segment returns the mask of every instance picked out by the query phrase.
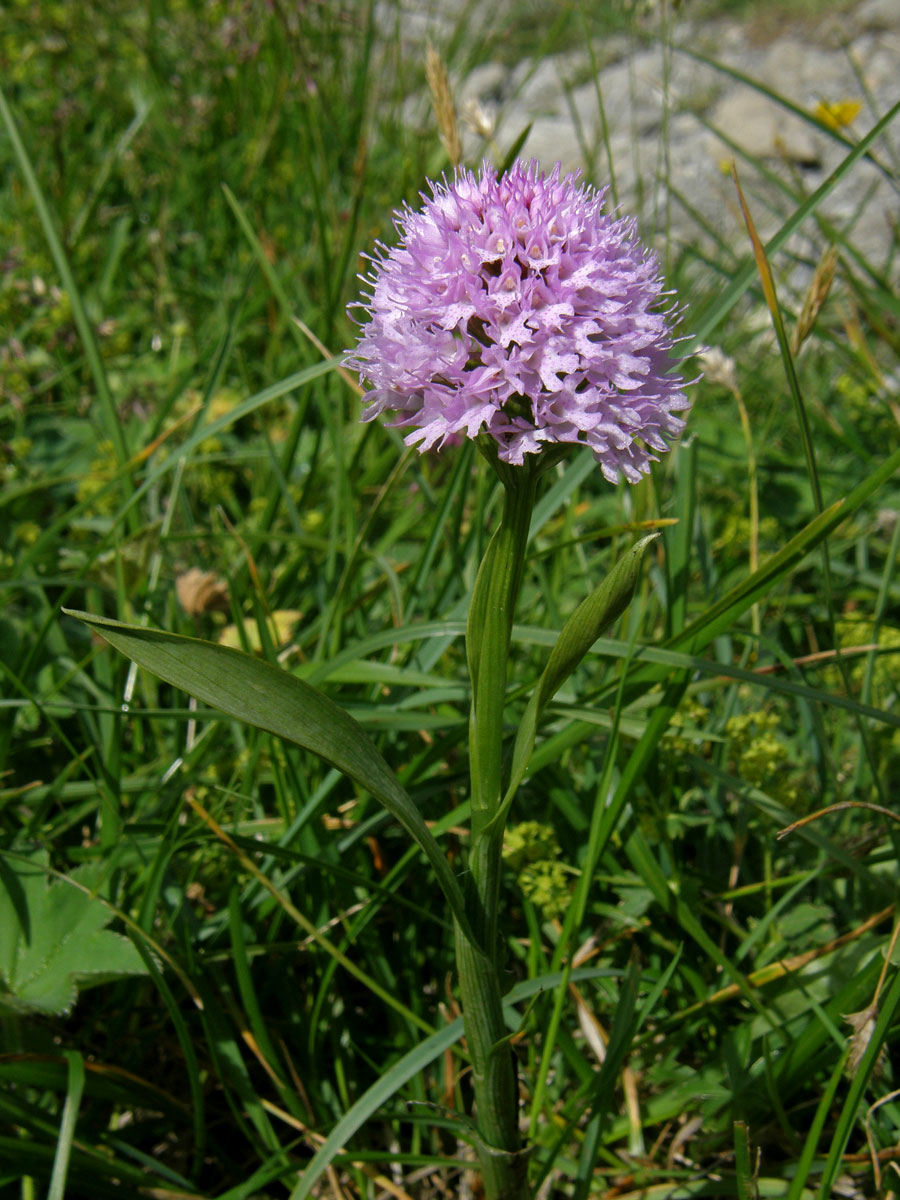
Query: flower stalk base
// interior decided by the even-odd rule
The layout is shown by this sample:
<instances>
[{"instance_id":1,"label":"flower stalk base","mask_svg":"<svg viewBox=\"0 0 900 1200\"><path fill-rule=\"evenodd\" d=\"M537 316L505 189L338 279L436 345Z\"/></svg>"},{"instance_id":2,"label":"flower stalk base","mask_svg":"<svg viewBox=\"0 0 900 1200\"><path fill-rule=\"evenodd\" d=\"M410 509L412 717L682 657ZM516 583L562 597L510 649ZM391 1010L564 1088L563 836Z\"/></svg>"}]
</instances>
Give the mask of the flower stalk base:
<instances>
[{"instance_id":1,"label":"flower stalk base","mask_svg":"<svg viewBox=\"0 0 900 1200\"><path fill-rule=\"evenodd\" d=\"M476 1120L485 1200L527 1200L526 1159L518 1124L518 1091L514 1058L503 1014L502 962L497 930L497 918L502 865L503 725L508 659L514 610L521 582L538 472L528 468L511 469L495 463L504 486L504 508L501 523L487 549L476 580L467 625L467 654L473 692L470 722L470 757L472 816L466 892L467 914L475 942L456 927L456 953L466 1037L472 1061Z\"/></svg>"}]
</instances>

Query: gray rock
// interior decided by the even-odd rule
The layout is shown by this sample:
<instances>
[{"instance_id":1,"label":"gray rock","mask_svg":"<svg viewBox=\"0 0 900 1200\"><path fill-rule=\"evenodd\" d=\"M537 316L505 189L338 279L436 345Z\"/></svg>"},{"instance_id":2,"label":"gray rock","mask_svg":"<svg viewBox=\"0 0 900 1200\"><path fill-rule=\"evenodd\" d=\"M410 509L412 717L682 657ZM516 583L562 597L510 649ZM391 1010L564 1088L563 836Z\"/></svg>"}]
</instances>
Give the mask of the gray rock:
<instances>
[{"instance_id":1,"label":"gray rock","mask_svg":"<svg viewBox=\"0 0 900 1200\"><path fill-rule=\"evenodd\" d=\"M753 158L786 159L811 166L821 161L822 151L820 141L805 122L762 94L747 86L741 85L718 102L711 115L712 126ZM721 141L721 152L727 149L727 142Z\"/></svg>"},{"instance_id":2,"label":"gray rock","mask_svg":"<svg viewBox=\"0 0 900 1200\"><path fill-rule=\"evenodd\" d=\"M853 42L850 52L868 88L885 111L900 98L900 20L897 21L898 31L875 35L869 34ZM862 98L859 84L855 83L850 95Z\"/></svg>"},{"instance_id":3,"label":"gray rock","mask_svg":"<svg viewBox=\"0 0 900 1200\"><path fill-rule=\"evenodd\" d=\"M883 31L896 29L900 23L897 0L865 0L853 13L851 18L854 28L869 31Z\"/></svg>"},{"instance_id":4,"label":"gray rock","mask_svg":"<svg viewBox=\"0 0 900 1200\"><path fill-rule=\"evenodd\" d=\"M483 104L489 102L498 102L505 92L509 73L507 68L499 62L488 62L474 67L455 88L455 99L457 106L461 107L469 100L476 100Z\"/></svg>"},{"instance_id":5,"label":"gray rock","mask_svg":"<svg viewBox=\"0 0 900 1200\"><path fill-rule=\"evenodd\" d=\"M758 75L760 80L778 93L806 108L813 109L819 100L837 100L848 93L855 94L859 89L852 67L843 54L828 51L793 37L784 37L773 43L761 62Z\"/></svg>"},{"instance_id":6,"label":"gray rock","mask_svg":"<svg viewBox=\"0 0 900 1200\"><path fill-rule=\"evenodd\" d=\"M579 71L584 72L584 57L582 53L551 56L536 62L530 61L523 65L527 68L517 79L518 68L511 77L511 91L516 103L528 114L560 114L566 111L565 93L572 79Z\"/></svg>"},{"instance_id":7,"label":"gray rock","mask_svg":"<svg viewBox=\"0 0 900 1200\"><path fill-rule=\"evenodd\" d=\"M739 83L724 67L757 81L811 113L819 101L863 100L864 107L847 133L851 140L862 135L900 96L900 0L861 0L852 11L832 15L805 29L795 23L768 44L751 40L746 25L731 18L701 21L679 16L670 33L676 44L642 43L618 34L593 48L600 75L594 80L591 57L585 47L508 67L495 61L476 66L454 85L467 161L475 163L487 152L495 161L507 152L529 122L533 125L521 153L538 158L548 168L559 160L566 170L581 168L600 187L614 178L622 210L637 215L645 236L707 248L719 256L722 240L743 255L749 247L732 180L720 167L732 154L725 140L709 131L710 124L799 194L817 188L846 155L846 146L750 86ZM884 264L896 236L897 194L876 168L862 161L825 200L820 215L876 266ZM379 0L375 11L387 35L400 39L405 54L421 56L426 35L438 45L465 18L469 45L477 45L488 24L510 19L514 0L474 8L465 0ZM748 161L739 161L741 181L762 238L778 230L796 204ZM810 220L791 240L774 265L782 288L804 289L827 236ZM429 98L420 91L405 102L402 115L411 126L434 130ZM890 159L884 140L874 148L879 158ZM888 133L896 150L900 121ZM707 55L716 66L698 61L697 52ZM607 124L604 134L598 90Z\"/></svg>"},{"instance_id":8,"label":"gray rock","mask_svg":"<svg viewBox=\"0 0 900 1200\"><path fill-rule=\"evenodd\" d=\"M559 161L563 169L567 172L583 166L585 157L584 148L571 121L567 117L553 116L539 116L534 119L531 130L522 151L525 157L536 157L547 170Z\"/></svg>"},{"instance_id":9,"label":"gray rock","mask_svg":"<svg viewBox=\"0 0 900 1200\"><path fill-rule=\"evenodd\" d=\"M706 111L733 84L724 73L682 52L676 47L671 61L668 79L668 87L672 105L677 110Z\"/></svg>"}]
</instances>

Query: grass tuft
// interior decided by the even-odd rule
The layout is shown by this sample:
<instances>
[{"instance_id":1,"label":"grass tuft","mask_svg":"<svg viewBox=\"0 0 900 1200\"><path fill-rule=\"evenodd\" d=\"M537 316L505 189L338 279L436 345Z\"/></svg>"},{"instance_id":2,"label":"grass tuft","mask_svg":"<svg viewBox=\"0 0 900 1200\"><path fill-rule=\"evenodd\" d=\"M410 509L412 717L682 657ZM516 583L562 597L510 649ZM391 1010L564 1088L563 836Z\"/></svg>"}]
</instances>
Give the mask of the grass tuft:
<instances>
[{"instance_id":1,"label":"grass tuft","mask_svg":"<svg viewBox=\"0 0 900 1200\"><path fill-rule=\"evenodd\" d=\"M11 1196L237 1198L466 1195L471 1130L455 1116L472 1086L452 976L452 937L433 867L371 796L376 761L400 773L396 810L433 860L457 863L468 834L465 608L498 499L468 448L429 458L404 451L398 431L359 423L359 389L338 363L354 332L346 310L376 239L392 240L391 212L458 157L452 86L501 36L510 63L582 47L596 76L603 38L624 36L678 59L679 5L655 26L641 5L463 9L427 67L401 6L261 3L38 4L13 0L0 33L0 479L0 900L9 917L0 929L0 1191ZM751 234L730 241L691 197L666 188L661 255L703 364L685 440L635 488L605 486L585 452L560 467L538 499L507 708L519 720L558 630L640 535L655 532L636 601L545 705L530 766L512 805L518 843L507 859L507 1022L520 1062L522 1114L535 1141L529 1178L541 1197L814 1197L888 1194L898 1134L895 781L900 767L900 469L898 226L887 259L874 262L855 232L872 171L897 190L896 104L857 138L832 112L804 113L775 91L691 47L721 78L748 83L840 146L842 160L813 192L800 176L736 155ZM121 659L65 608L159 629L248 650L258 668L320 687L364 729L371 754L352 782L311 750L232 720ZM607 132L583 150L598 183L622 178ZM823 214L837 187L858 189L859 204L839 228ZM640 185L656 206L670 166L664 149ZM670 204L692 221L693 237L666 236ZM716 0L761 28L775 18ZM806 1L777 9L785 20L822 7ZM42 952L33 917L56 947Z\"/></svg>"}]
</instances>

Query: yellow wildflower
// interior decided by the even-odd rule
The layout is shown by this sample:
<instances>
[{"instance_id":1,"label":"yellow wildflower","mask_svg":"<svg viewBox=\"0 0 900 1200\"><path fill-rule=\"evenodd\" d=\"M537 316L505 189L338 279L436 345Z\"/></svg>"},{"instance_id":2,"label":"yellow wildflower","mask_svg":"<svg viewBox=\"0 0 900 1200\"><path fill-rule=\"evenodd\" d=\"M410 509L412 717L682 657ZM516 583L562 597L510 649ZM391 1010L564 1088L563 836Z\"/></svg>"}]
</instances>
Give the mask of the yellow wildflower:
<instances>
[{"instance_id":1,"label":"yellow wildflower","mask_svg":"<svg viewBox=\"0 0 900 1200\"><path fill-rule=\"evenodd\" d=\"M820 101L814 111L814 116L824 125L832 129L837 130L851 124L859 114L862 108L862 102L855 100L844 100L833 102Z\"/></svg>"}]
</instances>

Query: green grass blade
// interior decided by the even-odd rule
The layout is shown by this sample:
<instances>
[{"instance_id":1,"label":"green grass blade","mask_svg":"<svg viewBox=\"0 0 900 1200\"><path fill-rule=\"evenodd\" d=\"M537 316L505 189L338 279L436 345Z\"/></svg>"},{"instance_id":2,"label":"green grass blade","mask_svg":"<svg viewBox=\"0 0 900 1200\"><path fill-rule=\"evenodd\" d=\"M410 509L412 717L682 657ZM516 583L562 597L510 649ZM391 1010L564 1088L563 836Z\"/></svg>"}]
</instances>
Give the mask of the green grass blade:
<instances>
[{"instance_id":1,"label":"green grass blade","mask_svg":"<svg viewBox=\"0 0 900 1200\"><path fill-rule=\"evenodd\" d=\"M846 1054L840 1057L822 1093L812 1121L809 1126L800 1156L797 1160L793 1177L785 1200L800 1200L811 1171L819 1141L840 1084L844 1078Z\"/></svg>"},{"instance_id":2,"label":"green grass blade","mask_svg":"<svg viewBox=\"0 0 900 1200\"><path fill-rule=\"evenodd\" d=\"M231 941L232 959L241 999L253 1037L260 1054L271 1070L267 1073L274 1079L282 1101L298 1120L304 1116L300 1102L293 1087L286 1087L280 1060L271 1039L259 1002L250 965L243 928L243 917L240 892L234 885L229 894L229 932Z\"/></svg>"},{"instance_id":3,"label":"green grass blade","mask_svg":"<svg viewBox=\"0 0 900 1200\"><path fill-rule=\"evenodd\" d=\"M757 1188L751 1163L751 1155L749 1130L745 1121L734 1121L733 1126L737 1200L759 1200L759 1193Z\"/></svg>"},{"instance_id":4,"label":"green grass blade","mask_svg":"<svg viewBox=\"0 0 900 1200\"><path fill-rule=\"evenodd\" d=\"M596 589L578 607L566 622L553 647L544 670L536 685L520 725L513 748L508 788L495 821L502 822L517 790L524 777L534 745L540 717L547 705L562 685L574 672L599 636L619 618L632 599L638 583L643 554L647 547L658 535L651 534L637 542L622 555Z\"/></svg>"},{"instance_id":5,"label":"green grass blade","mask_svg":"<svg viewBox=\"0 0 900 1200\"><path fill-rule=\"evenodd\" d=\"M865 155L871 145L888 127L900 111L900 100L891 108L856 145L832 173L792 214L773 237L766 242L765 247L768 256L774 254L818 207L823 201L848 174L856 162ZM730 284L694 333L693 344L702 345L711 337L751 285L756 269L752 259L734 273Z\"/></svg>"},{"instance_id":6,"label":"green grass blade","mask_svg":"<svg viewBox=\"0 0 900 1200\"><path fill-rule=\"evenodd\" d=\"M642 830L635 827L625 845L626 855L637 873L652 893L662 909L697 943L707 956L741 991L745 998L756 1010L758 1014L775 1025L775 1017L769 1014L757 997L744 976L727 955L722 952L712 939L689 906L677 894L661 868Z\"/></svg>"},{"instance_id":7,"label":"green grass blade","mask_svg":"<svg viewBox=\"0 0 900 1200\"><path fill-rule=\"evenodd\" d=\"M128 657L161 678L236 719L307 749L332 765L378 799L417 842L434 869L452 911L464 930L469 929L461 890L447 860L421 816L369 738L353 718L309 684L270 663L218 644L128 625L85 613L71 612Z\"/></svg>"},{"instance_id":8,"label":"green grass blade","mask_svg":"<svg viewBox=\"0 0 900 1200\"><path fill-rule=\"evenodd\" d=\"M135 937L133 941L147 968L148 972L162 999L175 1031L184 1059L184 1066L190 1092L193 1141L193 1173L199 1169L205 1152L207 1136L206 1111L202 1073L189 1026L173 993L163 973L141 937Z\"/></svg>"},{"instance_id":9,"label":"green grass blade","mask_svg":"<svg viewBox=\"0 0 900 1200\"><path fill-rule=\"evenodd\" d=\"M614 1099L616 1081L623 1063L630 1050L632 1041L638 1025L637 1006L640 969L634 958L630 963L620 986L618 1001L610 1030L605 1058L592 1088L591 1106L592 1115L583 1149L578 1162L574 1200L588 1200L605 1121Z\"/></svg>"},{"instance_id":10,"label":"green grass blade","mask_svg":"<svg viewBox=\"0 0 900 1200\"><path fill-rule=\"evenodd\" d=\"M55 220L32 165L30 157L20 135L3 91L0 86L0 118L5 126L18 164L32 197L47 243L65 289L69 296L73 316L91 373L99 402L102 421L106 435L113 445L119 465L124 467L128 460L129 454L123 430L110 389L93 328L89 320L66 253L58 233ZM131 489L131 474L126 470L121 477L127 488Z\"/></svg>"},{"instance_id":11,"label":"green grass blade","mask_svg":"<svg viewBox=\"0 0 900 1200\"><path fill-rule=\"evenodd\" d=\"M85 1070L84 1061L79 1051L66 1051L66 1058L68 1065L67 1092L62 1115L51 1177L46 1200L64 1200L68 1170L80 1105L85 1083Z\"/></svg>"},{"instance_id":12,"label":"green grass blade","mask_svg":"<svg viewBox=\"0 0 900 1200\"><path fill-rule=\"evenodd\" d=\"M257 264L264 275L267 283L277 301L287 328L299 347L306 348L308 345L301 332L291 319L294 309L244 209L228 185L223 182L221 186L225 199L252 251Z\"/></svg>"},{"instance_id":13,"label":"green grass blade","mask_svg":"<svg viewBox=\"0 0 900 1200\"><path fill-rule=\"evenodd\" d=\"M603 825L608 812L599 801L594 805L588 837L587 850L572 902L568 907L552 958L552 968L562 968L561 982L556 992L544 1041L544 1046L534 1085L530 1116L530 1136L534 1137L544 1102L544 1095L561 1018L571 969L573 940L582 925L587 905L589 889L597 866L612 830L608 821ZM613 722L606 748L597 793L598 799L606 797L619 743L619 728L626 671L622 670L613 715ZM625 801L623 792L616 818ZM614 799L609 808L616 808Z\"/></svg>"},{"instance_id":14,"label":"green grass blade","mask_svg":"<svg viewBox=\"0 0 900 1200\"><path fill-rule=\"evenodd\" d=\"M732 170L742 212L751 242L765 300L771 316L801 435L809 478L817 513L821 513L824 506L817 462L807 409L797 375L767 253L759 237L735 169ZM830 603L830 583L826 565L826 581L828 585Z\"/></svg>"},{"instance_id":15,"label":"green grass blade","mask_svg":"<svg viewBox=\"0 0 900 1200\"><path fill-rule=\"evenodd\" d=\"M463 1036L463 1022L460 1016L423 1041L399 1060L374 1084L360 1098L335 1126L307 1167L288 1200L305 1200L329 1165L358 1129L412 1078L458 1041ZM512 1006L559 984L562 977L558 972L518 984L503 999L511 1015L510 1026L514 1030L520 1025ZM596 978L601 975L619 973L600 969L583 968L572 972L572 982Z\"/></svg>"},{"instance_id":16,"label":"green grass blade","mask_svg":"<svg viewBox=\"0 0 900 1200\"><path fill-rule=\"evenodd\" d=\"M754 573L730 591L666 644L673 649L683 648L700 649L726 630L779 580L798 564L813 549L817 546L900 469L900 448L885 459L855 488L845 497L835 502L816 517L778 552L772 556Z\"/></svg>"},{"instance_id":17,"label":"green grass blade","mask_svg":"<svg viewBox=\"0 0 900 1200\"><path fill-rule=\"evenodd\" d=\"M135 101L135 116L107 153L89 193L72 223L69 241L72 246L76 245L103 191L115 162L121 159L147 119L153 104L142 97L133 97ZM104 282L108 277L104 271L104 280L101 280L100 292L105 291Z\"/></svg>"},{"instance_id":18,"label":"green grass blade","mask_svg":"<svg viewBox=\"0 0 900 1200\"><path fill-rule=\"evenodd\" d=\"M179 453L164 458L153 466L125 503L113 514L109 531L97 540L92 552L95 558L121 540L121 526L129 514L166 474L179 469L179 464L196 450L203 441L225 431L237 422L274 400L286 395L335 369L341 361L336 357L296 372L250 396L221 417L195 430L179 449ZM72 524L73 517L82 515L91 505L91 499L86 499L66 510L50 525L22 555L19 561L19 569L25 575ZM131 470L133 463L120 467L115 476L93 495L93 504L115 490L121 478Z\"/></svg>"},{"instance_id":19,"label":"green grass blade","mask_svg":"<svg viewBox=\"0 0 900 1200\"><path fill-rule=\"evenodd\" d=\"M789 98L769 87L760 80L748 75L730 64L714 59L687 45L675 46L676 51L716 70L737 82L748 87L769 99L787 112L793 115L812 127L819 133L829 137L848 150L852 150L856 144L841 131L839 127L822 121L815 113L793 102ZM866 156L890 179L890 172L871 155Z\"/></svg>"},{"instance_id":20,"label":"green grass blade","mask_svg":"<svg viewBox=\"0 0 900 1200\"><path fill-rule=\"evenodd\" d=\"M552 517L569 499L579 484L597 471L597 465L592 452L587 449L577 452L565 470L535 505L528 537L533 540L536 535Z\"/></svg>"},{"instance_id":21,"label":"green grass blade","mask_svg":"<svg viewBox=\"0 0 900 1200\"><path fill-rule=\"evenodd\" d=\"M818 1200L826 1200L833 1195L833 1185L842 1167L843 1156L852 1131L858 1117L858 1109L885 1043L900 1003L900 970L895 970L890 986L880 1008L875 1025L855 1072L842 1107L829 1150L819 1187Z\"/></svg>"}]
</instances>

